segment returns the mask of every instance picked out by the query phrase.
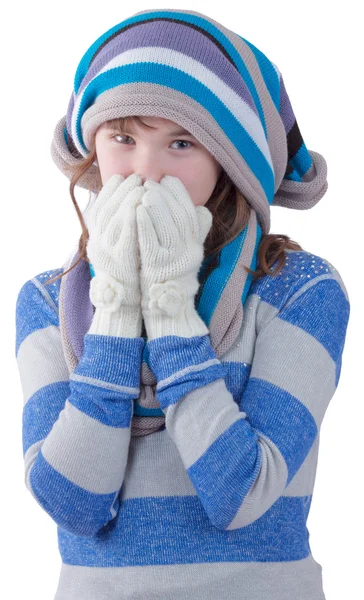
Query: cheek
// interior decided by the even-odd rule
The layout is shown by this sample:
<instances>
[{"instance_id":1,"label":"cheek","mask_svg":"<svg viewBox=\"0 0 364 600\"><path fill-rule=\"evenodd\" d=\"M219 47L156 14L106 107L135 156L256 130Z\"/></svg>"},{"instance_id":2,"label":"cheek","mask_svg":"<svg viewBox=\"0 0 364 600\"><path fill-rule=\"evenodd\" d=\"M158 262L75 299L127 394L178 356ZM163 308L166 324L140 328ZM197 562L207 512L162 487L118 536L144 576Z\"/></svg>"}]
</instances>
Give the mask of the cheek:
<instances>
[{"instance_id":1,"label":"cheek","mask_svg":"<svg viewBox=\"0 0 364 600\"><path fill-rule=\"evenodd\" d=\"M213 182L200 176L189 182L183 182L192 200L195 205L204 205L208 201L215 186L215 182Z\"/></svg>"},{"instance_id":2,"label":"cheek","mask_svg":"<svg viewBox=\"0 0 364 600\"><path fill-rule=\"evenodd\" d=\"M112 175L117 174L123 174L123 172L127 170L128 167L125 161L120 161L120 158L114 156L110 153L105 152L101 151L102 152L97 153L97 160L103 185Z\"/></svg>"},{"instance_id":3,"label":"cheek","mask_svg":"<svg viewBox=\"0 0 364 600\"><path fill-rule=\"evenodd\" d=\"M219 164L211 163L211 161L205 162L202 166L193 173L190 174L188 185L190 187L185 186L189 192L192 199L195 205L203 205L207 203L214 189L220 174L221 168Z\"/></svg>"}]
</instances>

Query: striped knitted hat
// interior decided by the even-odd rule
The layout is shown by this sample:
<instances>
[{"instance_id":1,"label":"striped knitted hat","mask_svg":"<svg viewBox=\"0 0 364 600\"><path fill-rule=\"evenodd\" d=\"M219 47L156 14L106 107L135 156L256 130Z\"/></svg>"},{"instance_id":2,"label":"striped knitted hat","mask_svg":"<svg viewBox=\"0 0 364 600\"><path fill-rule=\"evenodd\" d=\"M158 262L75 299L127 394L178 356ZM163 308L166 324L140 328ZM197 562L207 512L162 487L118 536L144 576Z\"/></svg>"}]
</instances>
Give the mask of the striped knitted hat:
<instances>
[{"instance_id":1,"label":"striped knitted hat","mask_svg":"<svg viewBox=\"0 0 364 600\"><path fill-rule=\"evenodd\" d=\"M248 41L206 15L190 10L168 9L153 9L139 12L108 30L91 45L80 61L74 79L74 87L66 114L56 125L51 150L52 158L63 173L70 179L69 166L88 156L91 137L102 123L110 119L135 115L161 117L174 121L192 133L218 161L252 207L249 222L238 237L222 249L217 264L200 291L198 311L210 329L212 343L218 355L227 349L238 332L242 321L243 306L251 281L251 275L245 272L242 265L255 269L260 238L270 230L270 205L277 205L294 209L307 209L315 205L327 190L327 169L325 159L319 154L307 149L302 137L279 69L265 54ZM77 184L95 192L97 168L95 163Z\"/></svg>"}]
</instances>

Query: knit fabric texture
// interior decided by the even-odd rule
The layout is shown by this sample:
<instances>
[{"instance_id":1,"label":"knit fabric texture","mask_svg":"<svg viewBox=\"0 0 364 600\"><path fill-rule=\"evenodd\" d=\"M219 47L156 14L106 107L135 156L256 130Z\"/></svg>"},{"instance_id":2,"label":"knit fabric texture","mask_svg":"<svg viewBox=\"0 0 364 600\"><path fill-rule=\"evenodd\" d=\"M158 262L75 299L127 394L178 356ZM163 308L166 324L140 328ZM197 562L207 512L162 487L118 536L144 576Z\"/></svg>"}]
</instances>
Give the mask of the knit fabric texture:
<instances>
[{"instance_id":1,"label":"knit fabric texture","mask_svg":"<svg viewBox=\"0 0 364 600\"><path fill-rule=\"evenodd\" d=\"M41 273L22 285L16 305L16 355L24 396L23 421L23 448L26 488L56 524L62 565L55 600L143 600L154 597L166 600L283 600L325 600L320 565L312 556L306 522L312 501L322 420L339 381L350 306L346 289L338 270L327 261L306 251L290 251L279 276L266 275L252 284L245 305L245 317L234 344L218 360L207 335L191 339L167 336L147 342L142 339L85 334L83 354L71 376L64 355L59 316L61 279L45 287L44 281L62 272L62 268ZM146 358L157 377L157 399L165 415L165 427L151 436L131 436L133 405L142 393L138 373Z\"/></svg>"},{"instance_id":2,"label":"knit fabric texture","mask_svg":"<svg viewBox=\"0 0 364 600\"><path fill-rule=\"evenodd\" d=\"M243 322L244 306L252 280L244 265L253 270L257 269L257 252L262 235L270 230L270 205L277 205L299 210L313 207L327 190L327 169L324 157L306 148L279 69L264 53L248 41L211 18L198 12L187 10L158 9L139 12L108 30L92 44L79 62L67 113L56 125L51 148L53 160L65 175L70 176L69 166L88 156L91 137L105 120L133 115L165 117L185 127L203 144L218 161L252 208L248 221L237 237L222 249L207 278L202 277L211 257L206 258L201 270L201 287L196 299L197 309L209 329L212 346L218 357L225 353L235 341ZM74 369L83 352L83 340L92 310L85 295L77 299L81 292L72 290L65 280L61 296L61 328L70 370ZM136 413L133 432L144 434L158 430L163 423L163 416L156 407L154 390L156 383L152 373L142 372L143 391L140 417L147 419L143 424ZM83 265L73 274L64 276L84 292L88 276ZM97 168L94 164L78 184L95 193ZM81 317L76 312L77 303L86 309ZM79 284L76 279L76 272L83 281Z\"/></svg>"}]
</instances>

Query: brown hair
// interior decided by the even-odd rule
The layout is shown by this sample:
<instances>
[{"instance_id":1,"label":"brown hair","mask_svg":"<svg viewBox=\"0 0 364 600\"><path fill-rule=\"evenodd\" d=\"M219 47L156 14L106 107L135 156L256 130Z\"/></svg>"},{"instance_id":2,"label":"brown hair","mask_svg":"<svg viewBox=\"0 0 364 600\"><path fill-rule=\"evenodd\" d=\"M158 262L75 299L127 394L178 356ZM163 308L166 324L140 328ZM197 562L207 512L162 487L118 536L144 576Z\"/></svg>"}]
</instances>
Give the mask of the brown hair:
<instances>
[{"instance_id":1,"label":"brown hair","mask_svg":"<svg viewBox=\"0 0 364 600\"><path fill-rule=\"evenodd\" d=\"M213 223L205 242L205 256L211 256L215 258L220 250L231 241L236 238L245 227L249 218L251 207L223 169L210 197L205 205L211 212L213 216ZM247 272L251 273L254 280L266 275L277 276L281 270L286 260L285 249L302 250L301 246L286 235L280 234L264 234L261 239L258 250L257 262L258 266L256 271L251 270L248 266L244 266ZM55 281L70 271L83 259L90 262L87 256L86 249L89 234L80 209L75 199L74 190L79 179L93 164L97 157L96 152L95 133L91 141L90 153L77 164L69 168L72 173L69 191L79 219L81 224L82 232L78 244L79 258L70 268L57 276L46 281L44 285ZM154 127L143 122L141 117L137 116L118 118L107 121L108 124L114 126L122 132L127 127L132 132L133 125L137 123L146 130ZM99 192L102 187L101 175L98 170L97 177L97 188L94 192ZM278 258L279 261L274 272L270 271L270 267ZM208 276L214 261L213 259L205 273L205 278Z\"/></svg>"}]
</instances>

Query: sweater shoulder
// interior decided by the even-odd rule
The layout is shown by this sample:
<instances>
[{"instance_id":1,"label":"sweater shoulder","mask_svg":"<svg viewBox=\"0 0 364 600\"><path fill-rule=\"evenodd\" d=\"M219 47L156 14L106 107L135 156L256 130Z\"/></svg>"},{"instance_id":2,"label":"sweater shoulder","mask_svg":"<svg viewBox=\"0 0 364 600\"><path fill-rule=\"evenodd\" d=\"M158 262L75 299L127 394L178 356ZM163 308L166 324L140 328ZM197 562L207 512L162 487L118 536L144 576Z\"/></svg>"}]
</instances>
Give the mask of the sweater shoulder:
<instances>
[{"instance_id":1,"label":"sweater shoulder","mask_svg":"<svg viewBox=\"0 0 364 600\"><path fill-rule=\"evenodd\" d=\"M41 292L50 303L57 313L58 315L59 300L60 286L61 282L61 278L59 278L55 281L49 284L46 284L47 281L63 273L64 269L65 268L61 267L41 272L33 277L31 281ZM43 293L46 292L46 295Z\"/></svg>"},{"instance_id":2,"label":"sweater shoulder","mask_svg":"<svg viewBox=\"0 0 364 600\"><path fill-rule=\"evenodd\" d=\"M261 301L266 302L273 306L276 310L281 311L286 304L290 301L321 281L330 281L332 285L338 285L343 293L348 304L349 300L347 289L339 272L331 262L324 258L304 250L300 251L290 250L286 250L286 260L279 274L277 275L266 275L253 282L248 293L258 295ZM272 266L270 270L274 271L278 264L278 259Z\"/></svg>"},{"instance_id":3,"label":"sweater shoulder","mask_svg":"<svg viewBox=\"0 0 364 600\"><path fill-rule=\"evenodd\" d=\"M63 267L41 272L26 281L21 287L17 295L16 302L16 355L22 342L29 334L38 329L53 325L59 327L59 297L61 278L47 285L47 281L63 272Z\"/></svg>"}]
</instances>

